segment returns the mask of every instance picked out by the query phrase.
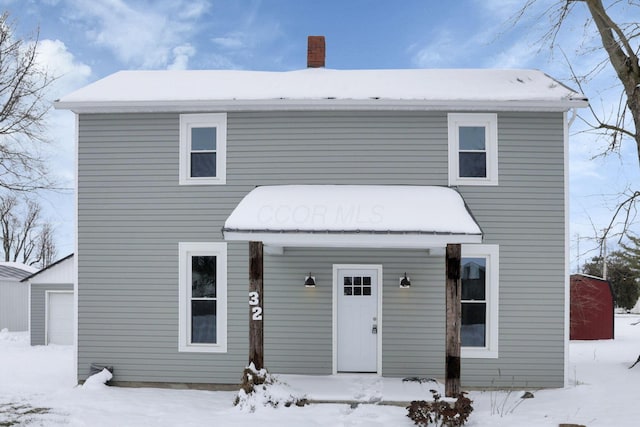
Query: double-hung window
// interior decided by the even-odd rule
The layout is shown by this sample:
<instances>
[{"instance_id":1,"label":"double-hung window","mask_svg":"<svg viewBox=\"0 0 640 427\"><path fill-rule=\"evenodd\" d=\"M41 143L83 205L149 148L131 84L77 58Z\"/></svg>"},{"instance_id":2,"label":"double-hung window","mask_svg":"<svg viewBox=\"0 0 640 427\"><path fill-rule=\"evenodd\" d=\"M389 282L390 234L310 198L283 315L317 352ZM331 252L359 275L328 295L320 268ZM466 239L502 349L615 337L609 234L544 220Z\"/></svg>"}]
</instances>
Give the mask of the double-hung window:
<instances>
[{"instance_id":1,"label":"double-hung window","mask_svg":"<svg viewBox=\"0 0 640 427\"><path fill-rule=\"evenodd\" d=\"M449 185L498 185L497 114L465 113L450 113L448 117L449 163Z\"/></svg>"},{"instance_id":2,"label":"double-hung window","mask_svg":"<svg viewBox=\"0 0 640 427\"><path fill-rule=\"evenodd\" d=\"M227 294L226 275L227 256L226 243L207 243L179 243L179 351L204 352L226 352Z\"/></svg>"},{"instance_id":3,"label":"double-hung window","mask_svg":"<svg viewBox=\"0 0 640 427\"><path fill-rule=\"evenodd\" d=\"M499 250L498 245L462 245L461 278L462 285L461 302L461 356L471 358L498 358L498 301L499 271Z\"/></svg>"},{"instance_id":4,"label":"double-hung window","mask_svg":"<svg viewBox=\"0 0 640 427\"><path fill-rule=\"evenodd\" d=\"M179 181L181 185L213 185L226 183L226 113L211 113L209 114L184 114L180 116L180 164Z\"/></svg>"}]
</instances>

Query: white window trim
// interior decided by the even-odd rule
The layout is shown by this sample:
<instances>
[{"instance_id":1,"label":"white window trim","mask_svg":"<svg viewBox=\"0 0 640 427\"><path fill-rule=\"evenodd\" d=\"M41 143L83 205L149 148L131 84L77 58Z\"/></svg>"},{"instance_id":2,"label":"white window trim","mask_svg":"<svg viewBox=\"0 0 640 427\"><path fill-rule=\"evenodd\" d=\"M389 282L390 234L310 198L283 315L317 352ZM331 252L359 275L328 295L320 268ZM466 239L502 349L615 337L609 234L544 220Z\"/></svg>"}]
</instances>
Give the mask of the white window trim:
<instances>
[{"instance_id":1,"label":"white window trim","mask_svg":"<svg viewBox=\"0 0 640 427\"><path fill-rule=\"evenodd\" d=\"M180 114L180 134L179 185L221 185L226 184L226 149L227 117L227 113L210 113L206 114ZM191 177L190 173L191 145L190 141L191 135L190 129L193 127L216 127L216 177Z\"/></svg>"},{"instance_id":2,"label":"white window trim","mask_svg":"<svg viewBox=\"0 0 640 427\"><path fill-rule=\"evenodd\" d=\"M183 352L200 352L223 353L227 352L227 244L223 242L179 242L179 342L178 351ZM189 279L191 264L189 260L191 256L205 256L203 255L217 256L217 271L216 284L217 306L216 322L217 344L191 343L191 331L190 300L191 290Z\"/></svg>"},{"instance_id":3,"label":"white window trim","mask_svg":"<svg viewBox=\"0 0 640 427\"><path fill-rule=\"evenodd\" d=\"M497 114L493 113L449 113L448 118L449 175L449 185L498 185L498 152L497 129ZM483 126L485 129L485 138L487 158L486 171L488 176L481 178L459 177L459 134L458 129L462 126Z\"/></svg>"},{"instance_id":4,"label":"white window trim","mask_svg":"<svg viewBox=\"0 0 640 427\"><path fill-rule=\"evenodd\" d=\"M486 331L486 347L461 347L461 357L466 358L498 358L499 309L499 245L485 244L479 244L477 245L462 245L462 251L461 256L464 258L482 257L486 259L487 286L485 291L487 304Z\"/></svg>"}]
</instances>

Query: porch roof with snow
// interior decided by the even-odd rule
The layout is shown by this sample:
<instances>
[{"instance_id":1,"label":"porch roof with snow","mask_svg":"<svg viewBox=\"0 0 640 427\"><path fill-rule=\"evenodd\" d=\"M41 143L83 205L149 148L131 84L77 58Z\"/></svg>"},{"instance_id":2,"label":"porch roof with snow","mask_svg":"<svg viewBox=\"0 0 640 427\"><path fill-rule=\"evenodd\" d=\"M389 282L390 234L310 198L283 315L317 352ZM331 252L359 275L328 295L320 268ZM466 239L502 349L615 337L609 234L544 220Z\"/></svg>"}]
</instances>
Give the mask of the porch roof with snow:
<instances>
[{"instance_id":1,"label":"porch roof with snow","mask_svg":"<svg viewBox=\"0 0 640 427\"><path fill-rule=\"evenodd\" d=\"M587 106L587 98L539 70L521 69L415 69L393 70L342 70L314 68L292 71L190 70L120 71L69 94L55 102L55 108L72 110L78 113L120 112L155 112L286 110L348 110L352 109L383 110L476 110L565 111L571 108Z\"/></svg>"},{"instance_id":2,"label":"porch roof with snow","mask_svg":"<svg viewBox=\"0 0 640 427\"><path fill-rule=\"evenodd\" d=\"M257 187L244 197L227 219L223 228L224 239L232 241L262 241L265 245L281 247L440 248L452 243L482 243L482 232L459 193L452 188L433 186L372 185L281 185Z\"/></svg>"}]
</instances>

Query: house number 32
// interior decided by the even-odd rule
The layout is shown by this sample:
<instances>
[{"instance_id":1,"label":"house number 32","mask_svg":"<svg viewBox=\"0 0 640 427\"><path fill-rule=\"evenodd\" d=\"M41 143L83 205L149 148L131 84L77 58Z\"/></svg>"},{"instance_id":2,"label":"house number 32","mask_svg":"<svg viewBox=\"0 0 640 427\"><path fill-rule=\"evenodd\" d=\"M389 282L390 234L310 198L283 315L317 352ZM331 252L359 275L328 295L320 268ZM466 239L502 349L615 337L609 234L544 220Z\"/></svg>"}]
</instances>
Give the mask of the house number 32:
<instances>
[{"instance_id":1,"label":"house number 32","mask_svg":"<svg viewBox=\"0 0 640 427\"><path fill-rule=\"evenodd\" d=\"M260 307L260 296L258 292L254 291L249 292L249 305L251 306L252 320L258 321L262 320L262 307Z\"/></svg>"}]
</instances>

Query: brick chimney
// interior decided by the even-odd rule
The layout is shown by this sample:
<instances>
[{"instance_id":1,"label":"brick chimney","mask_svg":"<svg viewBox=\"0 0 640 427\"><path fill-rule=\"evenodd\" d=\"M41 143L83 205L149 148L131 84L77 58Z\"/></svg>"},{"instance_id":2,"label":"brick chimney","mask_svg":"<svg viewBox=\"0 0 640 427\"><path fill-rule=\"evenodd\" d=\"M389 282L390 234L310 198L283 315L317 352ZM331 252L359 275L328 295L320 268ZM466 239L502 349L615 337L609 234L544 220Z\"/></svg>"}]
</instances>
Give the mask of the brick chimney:
<instances>
[{"instance_id":1,"label":"brick chimney","mask_svg":"<svg viewBox=\"0 0 640 427\"><path fill-rule=\"evenodd\" d=\"M307 68L316 68L325 67L325 36L308 36Z\"/></svg>"}]
</instances>

